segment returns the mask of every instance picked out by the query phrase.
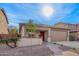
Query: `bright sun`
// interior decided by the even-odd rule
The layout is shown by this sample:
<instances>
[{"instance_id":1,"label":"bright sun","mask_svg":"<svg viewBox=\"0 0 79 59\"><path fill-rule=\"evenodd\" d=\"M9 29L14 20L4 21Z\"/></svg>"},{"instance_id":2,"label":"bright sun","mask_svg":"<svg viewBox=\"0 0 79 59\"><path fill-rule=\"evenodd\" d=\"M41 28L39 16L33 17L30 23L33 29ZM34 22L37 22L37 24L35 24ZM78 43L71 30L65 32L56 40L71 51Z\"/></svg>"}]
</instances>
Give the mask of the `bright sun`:
<instances>
[{"instance_id":1,"label":"bright sun","mask_svg":"<svg viewBox=\"0 0 79 59\"><path fill-rule=\"evenodd\" d=\"M54 9L52 7L48 6L44 6L42 10L42 14L43 12L44 16L49 17L54 13Z\"/></svg>"}]
</instances>

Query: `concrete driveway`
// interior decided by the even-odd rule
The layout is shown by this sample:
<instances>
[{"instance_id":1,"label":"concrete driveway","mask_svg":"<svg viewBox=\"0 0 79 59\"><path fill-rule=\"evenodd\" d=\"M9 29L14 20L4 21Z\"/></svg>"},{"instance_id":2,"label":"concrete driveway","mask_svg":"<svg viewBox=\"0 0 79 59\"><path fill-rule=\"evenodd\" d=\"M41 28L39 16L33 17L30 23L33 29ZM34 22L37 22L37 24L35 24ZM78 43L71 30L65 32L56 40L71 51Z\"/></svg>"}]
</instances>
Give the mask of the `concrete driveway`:
<instances>
[{"instance_id":1,"label":"concrete driveway","mask_svg":"<svg viewBox=\"0 0 79 59\"><path fill-rule=\"evenodd\" d=\"M56 42L57 44L61 44L65 46L67 46L73 48L79 49L79 41L62 41L60 42Z\"/></svg>"},{"instance_id":2,"label":"concrete driveway","mask_svg":"<svg viewBox=\"0 0 79 59\"><path fill-rule=\"evenodd\" d=\"M45 45L43 44L41 45L31 46L23 47L11 48L0 48L0 56L50 56L55 54Z\"/></svg>"},{"instance_id":3,"label":"concrete driveway","mask_svg":"<svg viewBox=\"0 0 79 59\"><path fill-rule=\"evenodd\" d=\"M62 46L57 44L49 43L45 43L41 45L31 46L24 47L10 48L0 48L0 56L62 56L62 52L66 51L70 49L71 49L71 48L64 46Z\"/></svg>"}]
</instances>

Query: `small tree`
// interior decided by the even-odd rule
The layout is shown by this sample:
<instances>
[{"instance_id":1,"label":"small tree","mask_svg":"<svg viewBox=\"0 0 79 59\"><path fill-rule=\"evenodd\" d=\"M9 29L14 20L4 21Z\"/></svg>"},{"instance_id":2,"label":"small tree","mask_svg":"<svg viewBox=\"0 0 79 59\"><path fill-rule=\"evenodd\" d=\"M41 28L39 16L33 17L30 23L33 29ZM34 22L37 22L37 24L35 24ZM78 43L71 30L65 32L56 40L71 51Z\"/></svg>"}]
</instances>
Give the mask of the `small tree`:
<instances>
[{"instance_id":1,"label":"small tree","mask_svg":"<svg viewBox=\"0 0 79 59\"><path fill-rule=\"evenodd\" d=\"M30 19L28 23L26 23L26 31L28 34L29 35L31 36L29 37L34 37L31 35L34 35L36 31L36 26L31 19Z\"/></svg>"},{"instance_id":2,"label":"small tree","mask_svg":"<svg viewBox=\"0 0 79 59\"><path fill-rule=\"evenodd\" d=\"M9 33L12 34L17 34L18 33L17 29L11 29Z\"/></svg>"}]
</instances>

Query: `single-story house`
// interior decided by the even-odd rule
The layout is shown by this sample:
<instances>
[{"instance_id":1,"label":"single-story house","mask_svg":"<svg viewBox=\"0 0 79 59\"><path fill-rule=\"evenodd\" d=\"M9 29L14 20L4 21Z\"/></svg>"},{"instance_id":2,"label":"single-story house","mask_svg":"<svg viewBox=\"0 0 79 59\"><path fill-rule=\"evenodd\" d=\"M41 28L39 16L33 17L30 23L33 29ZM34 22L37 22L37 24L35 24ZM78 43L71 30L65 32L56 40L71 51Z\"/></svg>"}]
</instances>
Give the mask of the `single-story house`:
<instances>
[{"instance_id":1,"label":"single-story house","mask_svg":"<svg viewBox=\"0 0 79 59\"><path fill-rule=\"evenodd\" d=\"M36 26L37 32L36 36L38 33L40 38L41 35L41 38L42 42L47 42L60 41L65 41L69 40L69 29L63 28L57 28L55 27L42 24L36 24L37 28ZM27 37L27 34L25 28L25 24L24 23L20 23L19 25L20 27L19 28L19 32L21 35L21 37Z\"/></svg>"},{"instance_id":2,"label":"single-story house","mask_svg":"<svg viewBox=\"0 0 79 59\"><path fill-rule=\"evenodd\" d=\"M69 23L62 23L62 22L60 22L54 25L54 26L48 26L48 25L44 25L44 24L36 24L36 30L37 30L37 33L36 34L38 36L38 38L40 38L39 40L35 39L35 38L31 39L29 42L30 42L30 45L32 42L34 45L35 43L38 44L39 43L39 44L42 44L43 42L55 42L55 41L79 41L79 24L69 24ZM25 38L29 37L27 35L26 25L24 23L21 23L19 24L19 32L22 38L24 37ZM22 43L20 42L22 44L25 43L25 44L29 44L28 42L27 39L21 40L22 41ZM35 42L33 43L33 41ZM35 41L34 40L35 40ZM37 41L36 40L37 40ZM31 41L31 42L30 41ZM26 43L27 42L27 43ZM41 42L41 43L40 43Z\"/></svg>"}]
</instances>

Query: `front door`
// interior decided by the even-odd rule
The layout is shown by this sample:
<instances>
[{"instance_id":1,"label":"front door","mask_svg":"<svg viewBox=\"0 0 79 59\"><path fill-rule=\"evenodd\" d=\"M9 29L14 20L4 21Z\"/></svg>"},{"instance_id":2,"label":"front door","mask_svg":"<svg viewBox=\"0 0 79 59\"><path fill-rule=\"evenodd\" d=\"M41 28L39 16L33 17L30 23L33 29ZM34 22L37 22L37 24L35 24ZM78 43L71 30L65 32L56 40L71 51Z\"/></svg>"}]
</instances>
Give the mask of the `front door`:
<instances>
[{"instance_id":1,"label":"front door","mask_svg":"<svg viewBox=\"0 0 79 59\"><path fill-rule=\"evenodd\" d=\"M45 40L45 32L44 31L40 31L40 35L41 35L43 43Z\"/></svg>"}]
</instances>

